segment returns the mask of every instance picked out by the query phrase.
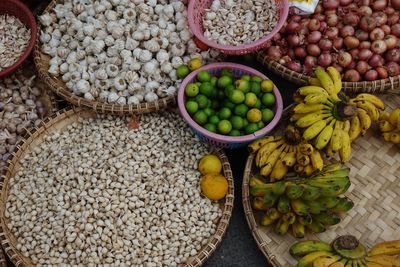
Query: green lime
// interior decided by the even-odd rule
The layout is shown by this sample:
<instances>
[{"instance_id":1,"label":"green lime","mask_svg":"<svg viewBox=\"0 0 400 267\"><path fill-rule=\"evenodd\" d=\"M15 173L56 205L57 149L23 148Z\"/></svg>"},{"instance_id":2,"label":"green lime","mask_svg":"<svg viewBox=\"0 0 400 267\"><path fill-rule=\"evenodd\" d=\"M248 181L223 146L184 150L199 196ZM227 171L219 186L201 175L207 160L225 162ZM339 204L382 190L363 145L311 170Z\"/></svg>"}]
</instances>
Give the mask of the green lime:
<instances>
[{"instance_id":1,"label":"green lime","mask_svg":"<svg viewBox=\"0 0 400 267\"><path fill-rule=\"evenodd\" d=\"M200 82L195 82L195 84L199 87L200 87L202 83Z\"/></svg>"},{"instance_id":2,"label":"green lime","mask_svg":"<svg viewBox=\"0 0 400 267\"><path fill-rule=\"evenodd\" d=\"M264 93L262 97L261 101L265 106L270 107L274 105L275 103L275 98L274 94L270 93Z\"/></svg>"},{"instance_id":3,"label":"green lime","mask_svg":"<svg viewBox=\"0 0 400 267\"><path fill-rule=\"evenodd\" d=\"M260 99L258 97L256 103L254 107L258 109L260 109L262 105L262 103Z\"/></svg>"},{"instance_id":4,"label":"green lime","mask_svg":"<svg viewBox=\"0 0 400 267\"><path fill-rule=\"evenodd\" d=\"M213 86L212 91L211 98L213 99L217 99L219 96L219 90L218 90L214 87Z\"/></svg>"},{"instance_id":5,"label":"green lime","mask_svg":"<svg viewBox=\"0 0 400 267\"><path fill-rule=\"evenodd\" d=\"M232 128L235 129L239 130L243 128L243 118L239 116L232 116L230 120L232 125Z\"/></svg>"},{"instance_id":6,"label":"green lime","mask_svg":"<svg viewBox=\"0 0 400 267\"><path fill-rule=\"evenodd\" d=\"M263 80L261 83L261 88L262 92L267 92L269 93L273 91L274 85L272 81L270 80Z\"/></svg>"},{"instance_id":7,"label":"green lime","mask_svg":"<svg viewBox=\"0 0 400 267\"><path fill-rule=\"evenodd\" d=\"M217 115L213 115L208 118L208 122L212 124L217 125L220 120L218 116Z\"/></svg>"},{"instance_id":8,"label":"green lime","mask_svg":"<svg viewBox=\"0 0 400 267\"><path fill-rule=\"evenodd\" d=\"M206 107L208 104L208 98L204 95L200 94L195 97L195 101L198 103L198 107L201 109L206 108Z\"/></svg>"},{"instance_id":9,"label":"green lime","mask_svg":"<svg viewBox=\"0 0 400 267\"><path fill-rule=\"evenodd\" d=\"M232 126L230 122L231 121L225 120L221 120L218 124L218 132L222 134L227 134L232 130Z\"/></svg>"},{"instance_id":10,"label":"green lime","mask_svg":"<svg viewBox=\"0 0 400 267\"><path fill-rule=\"evenodd\" d=\"M245 128L249 123L247 119L245 117L243 120L243 128Z\"/></svg>"},{"instance_id":11,"label":"green lime","mask_svg":"<svg viewBox=\"0 0 400 267\"><path fill-rule=\"evenodd\" d=\"M271 109L266 108L261 111L262 113L262 120L264 123L268 123L269 122L273 119L275 114L274 113Z\"/></svg>"},{"instance_id":12,"label":"green lime","mask_svg":"<svg viewBox=\"0 0 400 267\"><path fill-rule=\"evenodd\" d=\"M250 92L245 95L245 104L249 107L253 107L255 106L257 101L257 97L255 93Z\"/></svg>"},{"instance_id":13,"label":"green lime","mask_svg":"<svg viewBox=\"0 0 400 267\"><path fill-rule=\"evenodd\" d=\"M233 73L232 70L224 69L220 72L220 76L226 76L233 77Z\"/></svg>"},{"instance_id":14,"label":"green lime","mask_svg":"<svg viewBox=\"0 0 400 267\"><path fill-rule=\"evenodd\" d=\"M257 131L258 129L257 123L249 123L245 128L245 133L247 134L251 134Z\"/></svg>"},{"instance_id":15,"label":"green lime","mask_svg":"<svg viewBox=\"0 0 400 267\"><path fill-rule=\"evenodd\" d=\"M198 110L198 103L194 101L187 101L185 105L186 109L189 114L193 114L197 112Z\"/></svg>"},{"instance_id":16,"label":"green lime","mask_svg":"<svg viewBox=\"0 0 400 267\"><path fill-rule=\"evenodd\" d=\"M257 122L261 121L262 117L262 114L260 110L256 108L252 108L247 112L247 116L246 116L249 122L253 123L257 123Z\"/></svg>"},{"instance_id":17,"label":"green lime","mask_svg":"<svg viewBox=\"0 0 400 267\"><path fill-rule=\"evenodd\" d=\"M211 108L212 106L212 102L209 98L207 101L207 103L205 107L206 108Z\"/></svg>"},{"instance_id":18,"label":"green lime","mask_svg":"<svg viewBox=\"0 0 400 267\"><path fill-rule=\"evenodd\" d=\"M210 98L212 97L213 91L214 88L210 82L203 82L200 87L199 89L200 93Z\"/></svg>"},{"instance_id":19,"label":"green lime","mask_svg":"<svg viewBox=\"0 0 400 267\"><path fill-rule=\"evenodd\" d=\"M243 92L244 93L246 93L250 91L250 82L246 80L245 80L240 79L236 81L235 84L236 89L237 89Z\"/></svg>"},{"instance_id":20,"label":"green lime","mask_svg":"<svg viewBox=\"0 0 400 267\"><path fill-rule=\"evenodd\" d=\"M206 114L208 117L215 114L215 111L211 108L208 107L203 110Z\"/></svg>"},{"instance_id":21,"label":"green lime","mask_svg":"<svg viewBox=\"0 0 400 267\"><path fill-rule=\"evenodd\" d=\"M223 107L218 113L218 115L221 120L225 119L229 119L229 118L231 115L231 110L229 108Z\"/></svg>"},{"instance_id":22,"label":"green lime","mask_svg":"<svg viewBox=\"0 0 400 267\"><path fill-rule=\"evenodd\" d=\"M219 101L215 99L212 100L212 105L211 105L214 110L217 110L218 109L220 105L219 106Z\"/></svg>"},{"instance_id":23,"label":"green lime","mask_svg":"<svg viewBox=\"0 0 400 267\"><path fill-rule=\"evenodd\" d=\"M253 76L251 77L251 81L252 81L256 82L261 83L263 79L261 77L257 76Z\"/></svg>"},{"instance_id":24,"label":"green lime","mask_svg":"<svg viewBox=\"0 0 400 267\"><path fill-rule=\"evenodd\" d=\"M206 113L204 111L200 110L201 111L197 111L194 115L193 118L198 124L203 125L206 123L207 123L207 118L208 120Z\"/></svg>"},{"instance_id":25,"label":"green lime","mask_svg":"<svg viewBox=\"0 0 400 267\"><path fill-rule=\"evenodd\" d=\"M205 70L203 70L199 72L196 77L199 82L207 82L211 81L211 76L209 72Z\"/></svg>"},{"instance_id":26,"label":"green lime","mask_svg":"<svg viewBox=\"0 0 400 267\"><path fill-rule=\"evenodd\" d=\"M239 90L233 90L231 94L230 95L229 99L235 104L237 104L241 103L245 100L245 96L243 92Z\"/></svg>"},{"instance_id":27,"label":"green lime","mask_svg":"<svg viewBox=\"0 0 400 267\"><path fill-rule=\"evenodd\" d=\"M265 127L265 125L263 121L259 121L257 124L259 130Z\"/></svg>"},{"instance_id":28,"label":"green lime","mask_svg":"<svg viewBox=\"0 0 400 267\"><path fill-rule=\"evenodd\" d=\"M227 76L223 76L219 78L217 82L218 87L223 88L227 87L228 85L232 84L233 81L231 77Z\"/></svg>"},{"instance_id":29,"label":"green lime","mask_svg":"<svg viewBox=\"0 0 400 267\"><path fill-rule=\"evenodd\" d=\"M249 75L243 75L239 78L242 80L249 81L251 80L251 76Z\"/></svg>"},{"instance_id":30,"label":"green lime","mask_svg":"<svg viewBox=\"0 0 400 267\"><path fill-rule=\"evenodd\" d=\"M239 130L234 129L230 131L229 136L241 136L241 134Z\"/></svg>"},{"instance_id":31,"label":"green lime","mask_svg":"<svg viewBox=\"0 0 400 267\"><path fill-rule=\"evenodd\" d=\"M212 77L211 78L210 82L215 88L217 85L218 78L214 76Z\"/></svg>"},{"instance_id":32,"label":"green lime","mask_svg":"<svg viewBox=\"0 0 400 267\"><path fill-rule=\"evenodd\" d=\"M229 85L225 88L224 89L224 93L225 97L223 98L227 97L229 98L234 90L235 90L235 87L233 85Z\"/></svg>"},{"instance_id":33,"label":"green lime","mask_svg":"<svg viewBox=\"0 0 400 267\"><path fill-rule=\"evenodd\" d=\"M190 72L190 70L187 65L183 65L179 66L176 70L176 74L179 79L182 79L186 77Z\"/></svg>"},{"instance_id":34,"label":"green lime","mask_svg":"<svg viewBox=\"0 0 400 267\"><path fill-rule=\"evenodd\" d=\"M185 92L186 96L191 97L195 97L199 92L199 87L194 83L189 83L185 88Z\"/></svg>"},{"instance_id":35,"label":"green lime","mask_svg":"<svg viewBox=\"0 0 400 267\"><path fill-rule=\"evenodd\" d=\"M224 92L225 91L221 90L216 89L218 96L217 95L218 99L222 100L226 98L224 97L226 97Z\"/></svg>"},{"instance_id":36,"label":"green lime","mask_svg":"<svg viewBox=\"0 0 400 267\"><path fill-rule=\"evenodd\" d=\"M237 105L234 109L234 114L239 116L243 118L247 116L246 115L249 109L245 104L241 104Z\"/></svg>"},{"instance_id":37,"label":"green lime","mask_svg":"<svg viewBox=\"0 0 400 267\"><path fill-rule=\"evenodd\" d=\"M222 106L231 109L229 110L233 110L235 108L235 104L230 101L227 99L226 98L223 102Z\"/></svg>"},{"instance_id":38,"label":"green lime","mask_svg":"<svg viewBox=\"0 0 400 267\"><path fill-rule=\"evenodd\" d=\"M260 94L261 90L261 86L260 83L256 82L250 82L251 92L255 93L256 95Z\"/></svg>"},{"instance_id":39,"label":"green lime","mask_svg":"<svg viewBox=\"0 0 400 267\"><path fill-rule=\"evenodd\" d=\"M209 123L208 123L204 125L204 128L211 132L215 132L213 133L217 132L217 126L213 124Z\"/></svg>"}]
</instances>

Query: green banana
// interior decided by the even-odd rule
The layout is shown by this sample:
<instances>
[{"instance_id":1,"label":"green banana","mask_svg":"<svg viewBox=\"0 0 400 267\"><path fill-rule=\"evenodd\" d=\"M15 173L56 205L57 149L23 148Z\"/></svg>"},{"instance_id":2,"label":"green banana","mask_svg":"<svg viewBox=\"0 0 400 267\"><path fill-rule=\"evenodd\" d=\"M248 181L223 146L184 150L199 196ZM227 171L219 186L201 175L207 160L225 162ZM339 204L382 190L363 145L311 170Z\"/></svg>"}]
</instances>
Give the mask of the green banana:
<instances>
[{"instance_id":1,"label":"green banana","mask_svg":"<svg viewBox=\"0 0 400 267\"><path fill-rule=\"evenodd\" d=\"M304 191L304 189L302 186L289 182L288 181L286 188L286 194L289 199L296 199L301 197Z\"/></svg>"},{"instance_id":2,"label":"green banana","mask_svg":"<svg viewBox=\"0 0 400 267\"><path fill-rule=\"evenodd\" d=\"M280 218L281 214L278 212L276 208L271 208L267 210L265 214L267 214L265 215L274 220L275 220L279 218Z\"/></svg>"},{"instance_id":3,"label":"green banana","mask_svg":"<svg viewBox=\"0 0 400 267\"><path fill-rule=\"evenodd\" d=\"M272 189L272 184L268 183L269 184L264 183L262 184L257 184L251 187L250 188L250 194L253 196L264 196L264 195L267 191L271 191Z\"/></svg>"},{"instance_id":4,"label":"green banana","mask_svg":"<svg viewBox=\"0 0 400 267\"><path fill-rule=\"evenodd\" d=\"M272 192L277 195L282 195L285 191L286 187L286 183L283 181L280 181L273 183L272 188Z\"/></svg>"},{"instance_id":5,"label":"green banana","mask_svg":"<svg viewBox=\"0 0 400 267\"><path fill-rule=\"evenodd\" d=\"M252 207L256 210L264 210L264 211L268 209L268 208L264 206L264 202L262 197L255 197L252 201Z\"/></svg>"},{"instance_id":6,"label":"green banana","mask_svg":"<svg viewBox=\"0 0 400 267\"><path fill-rule=\"evenodd\" d=\"M340 198L336 196L331 196L333 197L323 197L318 199L317 201L324 205L326 208L330 209L337 205L340 200Z\"/></svg>"},{"instance_id":7,"label":"green banana","mask_svg":"<svg viewBox=\"0 0 400 267\"><path fill-rule=\"evenodd\" d=\"M298 216L295 218L299 221L298 222L304 225L307 225L312 223L312 216L309 214L308 214L304 216Z\"/></svg>"},{"instance_id":8,"label":"green banana","mask_svg":"<svg viewBox=\"0 0 400 267\"><path fill-rule=\"evenodd\" d=\"M316 201L308 201L310 202L306 202L306 204L308 207L311 214L318 214L324 211L326 211L326 207L323 204Z\"/></svg>"},{"instance_id":9,"label":"green banana","mask_svg":"<svg viewBox=\"0 0 400 267\"><path fill-rule=\"evenodd\" d=\"M305 226L312 232L315 233L321 233L325 231L326 229L324 225L318 221L313 219L312 223Z\"/></svg>"},{"instance_id":10,"label":"green banana","mask_svg":"<svg viewBox=\"0 0 400 267\"><path fill-rule=\"evenodd\" d=\"M291 200L291 206L292 210L298 215L301 216L307 215L310 211L309 207L300 199L293 199L295 200Z\"/></svg>"},{"instance_id":11,"label":"green banana","mask_svg":"<svg viewBox=\"0 0 400 267\"><path fill-rule=\"evenodd\" d=\"M350 169L348 168L342 168L344 169L330 171L326 171L322 173L318 173L310 178L310 179L327 178L331 178L348 177L349 175Z\"/></svg>"},{"instance_id":12,"label":"green banana","mask_svg":"<svg viewBox=\"0 0 400 267\"><path fill-rule=\"evenodd\" d=\"M304 187L304 191L301 197L303 200L308 201L314 200L320 197L322 192L320 188L304 184L302 186Z\"/></svg>"},{"instance_id":13,"label":"green banana","mask_svg":"<svg viewBox=\"0 0 400 267\"><path fill-rule=\"evenodd\" d=\"M317 221L325 225L334 225L338 224L341 220L342 219L338 216L332 213L331 213L323 212L325 213L321 213L312 215L313 217L313 221Z\"/></svg>"},{"instance_id":14,"label":"green banana","mask_svg":"<svg viewBox=\"0 0 400 267\"><path fill-rule=\"evenodd\" d=\"M278 195L276 195L271 191L267 191L264 196L263 198L264 206L268 208L269 208L273 207L275 203L278 198Z\"/></svg>"},{"instance_id":15,"label":"green banana","mask_svg":"<svg viewBox=\"0 0 400 267\"><path fill-rule=\"evenodd\" d=\"M311 267L313 263L317 258L325 256L333 256L335 255L330 252L326 251L316 251L306 255L298 261L297 266L298 267Z\"/></svg>"},{"instance_id":16,"label":"green banana","mask_svg":"<svg viewBox=\"0 0 400 267\"><path fill-rule=\"evenodd\" d=\"M290 205L290 201L288 197L285 195L281 195L279 198L277 206L278 211L282 213L288 213L291 209Z\"/></svg>"},{"instance_id":17,"label":"green banana","mask_svg":"<svg viewBox=\"0 0 400 267\"><path fill-rule=\"evenodd\" d=\"M303 238L305 235L305 226L299 222L297 221L296 221L292 224L292 228L293 236L296 238Z\"/></svg>"},{"instance_id":18,"label":"green banana","mask_svg":"<svg viewBox=\"0 0 400 267\"><path fill-rule=\"evenodd\" d=\"M294 244L290 247L289 252L292 256L303 256L313 252L320 251L332 252L332 248L331 245L325 242L317 240L303 240L305 241L300 241Z\"/></svg>"},{"instance_id":19,"label":"green banana","mask_svg":"<svg viewBox=\"0 0 400 267\"><path fill-rule=\"evenodd\" d=\"M279 220L276 225L275 230L276 233L282 235L286 234L288 230L290 225L293 220L291 213L286 213L288 214L284 214ZM295 217L294 218L295 220Z\"/></svg>"},{"instance_id":20,"label":"green banana","mask_svg":"<svg viewBox=\"0 0 400 267\"><path fill-rule=\"evenodd\" d=\"M336 213L346 212L353 208L354 204L352 200L346 197L342 197L344 198L340 198L339 202L329 211Z\"/></svg>"}]
</instances>

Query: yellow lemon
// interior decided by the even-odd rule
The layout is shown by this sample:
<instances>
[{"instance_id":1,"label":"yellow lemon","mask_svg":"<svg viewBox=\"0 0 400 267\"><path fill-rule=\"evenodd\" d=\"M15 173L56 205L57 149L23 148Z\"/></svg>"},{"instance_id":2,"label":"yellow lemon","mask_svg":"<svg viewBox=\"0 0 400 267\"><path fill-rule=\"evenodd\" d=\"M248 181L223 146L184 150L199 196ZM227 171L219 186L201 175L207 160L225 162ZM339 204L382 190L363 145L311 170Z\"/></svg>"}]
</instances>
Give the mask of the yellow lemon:
<instances>
[{"instance_id":1,"label":"yellow lemon","mask_svg":"<svg viewBox=\"0 0 400 267\"><path fill-rule=\"evenodd\" d=\"M256 123L260 121L261 121L262 117L262 114L260 110L256 108L253 108L247 112L247 120L252 123Z\"/></svg>"},{"instance_id":2,"label":"yellow lemon","mask_svg":"<svg viewBox=\"0 0 400 267\"><path fill-rule=\"evenodd\" d=\"M210 155L206 155L202 157L199 163L198 169L200 172L203 175L211 173L218 174L221 172L222 168L222 164L218 156L211 154Z\"/></svg>"},{"instance_id":3,"label":"yellow lemon","mask_svg":"<svg viewBox=\"0 0 400 267\"><path fill-rule=\"evenodd\" d=\"M191 71L193 71L201 67L202 66L202 62L201 59L198 58L194 58L192 59L188 62L188 66Z\"/></svg>"},{"instance_id":4,"label":"yellow lemon","mask_svg":"<svg viewBox=\"0 0 400 267\"><path fill-rule=\"evenodd\" d=\"M219 174L206 174L201 178L201 182L200 185L203 195L212 200L216 201L221 199L224 198L227 193L228 189L228 183L227 179L223 176Z\"/></svg>"}]
</instances>

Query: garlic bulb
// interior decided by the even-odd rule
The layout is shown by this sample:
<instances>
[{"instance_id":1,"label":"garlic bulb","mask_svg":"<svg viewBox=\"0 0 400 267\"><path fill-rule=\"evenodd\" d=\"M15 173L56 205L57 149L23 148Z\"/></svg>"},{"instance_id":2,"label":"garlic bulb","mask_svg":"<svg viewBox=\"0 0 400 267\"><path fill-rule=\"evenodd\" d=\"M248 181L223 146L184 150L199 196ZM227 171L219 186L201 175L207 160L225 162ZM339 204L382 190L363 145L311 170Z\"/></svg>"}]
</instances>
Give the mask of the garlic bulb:
<instances>
[{"instance_id":1,"label":"garlic bulb","mask_svg":"<svg viewBox=\"0 0 400 267\"><path fill-rule=\"evenodd\" d=\"M142 62L147 62L151 60L152 58L152 53L150 51L146 50L142 50L139 56L139 60Z\"/></svg>"},{"instance_id":2,"label":"garlic bulb","mask_svg":"<svg viewBox=\"0 0 400 267\"><path fill-rule=\"evenodd\" d=\"M106 70L108 77L113 78L117 76L119 72L119 70L118 66L117 66L113 64L109 64L106 66Z\"/></svg>"},{"instance_id":3,"label":"garlic bulb","mask_svg":"<svg viewBox=\"0 0 400 267\"><path fill-rule=\"evenodd\" d=\"M76 84L76 90L78 93L79 94L84 94L90 91L90 85L88 81L81 79L83 80L79 80Z\"/></svg>"}]
</instances>

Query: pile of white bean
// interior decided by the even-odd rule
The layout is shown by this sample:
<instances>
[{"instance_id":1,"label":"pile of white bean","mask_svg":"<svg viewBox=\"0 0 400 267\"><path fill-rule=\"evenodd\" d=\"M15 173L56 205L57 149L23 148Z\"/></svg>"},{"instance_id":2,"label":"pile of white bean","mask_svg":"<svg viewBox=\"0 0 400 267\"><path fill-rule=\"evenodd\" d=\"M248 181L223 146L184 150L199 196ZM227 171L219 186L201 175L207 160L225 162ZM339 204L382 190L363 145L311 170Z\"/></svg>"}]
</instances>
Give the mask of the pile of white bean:
<instances>
[{"instance_id":1,"label":"pile of white bean","mask_svg":"<svg viewBox=\"0 0 400 267\"><path fill-rule=\"evenodd\" d=\"M141 116L139 129L129 129L125 120L113 117L103 117L103 119L82 119L68 126L65 130L47 136L44 141L21 159L21 167L15 176L10 179L10 192L7 199L5 215L10 219L8 227L17 239L17 249L39 266L176 266L187 261L190 257L196 255L216 229L216 221L221 215L221 207L200 195L199 182L200 175L197 169L197 163L201 156L209 152L209 147L195 138L179 115L167 113Z\"/></svg>"}]
</instances>

